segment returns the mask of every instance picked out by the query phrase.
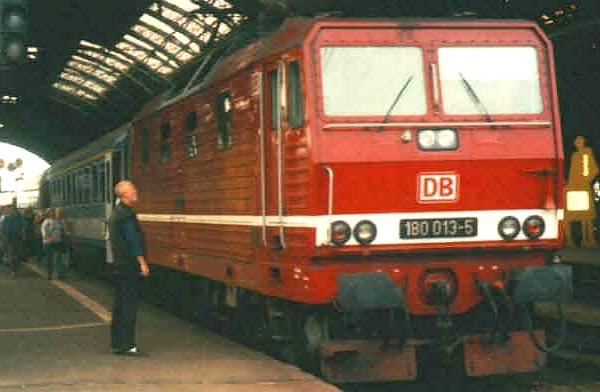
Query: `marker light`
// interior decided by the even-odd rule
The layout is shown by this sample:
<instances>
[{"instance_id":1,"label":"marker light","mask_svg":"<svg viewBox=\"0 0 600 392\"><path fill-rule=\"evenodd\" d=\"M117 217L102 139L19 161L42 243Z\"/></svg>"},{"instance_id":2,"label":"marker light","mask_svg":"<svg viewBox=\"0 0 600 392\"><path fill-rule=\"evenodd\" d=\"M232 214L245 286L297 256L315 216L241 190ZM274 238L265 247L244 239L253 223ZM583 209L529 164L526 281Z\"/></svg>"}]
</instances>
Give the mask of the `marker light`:
<instances>
[{"instance_id":1,"label":"marker light","mask_svg":"<svg viewBox=\"0 0 600 392\"><path fill-rule=\"evenodd\" d=\"M545 223L542 217L535 215L529 217L524 221L523 226L523 232L528 238L533 240L538 239L542 236L545 230Z\"/></svg>"},{"instance_id":2,"label":"marker light","mask_svg":"<svg viewBox=\"0 0 600 392\"><path fill-rule=\"evenodd\" d=\"M502 218L498 225L498 232L502 238L502 239L507 240L512 240L518 236L520 229L520 224L517 218L512 216L509 216Z\"/></svg>"},{"instance_id":3,"label":"marker light","mask_svg":"<svg viewBox=\"0 0 600 392\"><path fill-rule=\"evenodd\" d=\"M356 241L363 245L367 245L373 242L377 234L377 230L375 225L373 222L366 220L358 222L353 231L354 237Z\"/></svg>"},{"instance_id":4,"label":"marker light","mask_svg":"<svg viewBox=\"0 0 600 392\"><path fill-rule=\"evenodd\" d=\"M331 238L330 240L333 245L340 246L346 243L350 239L351 233L351 228L346 222L342 221L336 221L331 224L330 233L331 231Z\"/></svg>"}]
</instances>

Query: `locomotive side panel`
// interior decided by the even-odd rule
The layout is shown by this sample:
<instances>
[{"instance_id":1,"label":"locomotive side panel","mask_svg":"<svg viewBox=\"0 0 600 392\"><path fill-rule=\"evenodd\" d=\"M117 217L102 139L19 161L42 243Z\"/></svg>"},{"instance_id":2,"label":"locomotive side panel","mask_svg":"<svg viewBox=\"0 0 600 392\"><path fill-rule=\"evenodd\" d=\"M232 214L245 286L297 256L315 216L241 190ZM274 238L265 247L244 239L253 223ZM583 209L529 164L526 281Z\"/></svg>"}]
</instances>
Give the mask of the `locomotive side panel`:
<instances>
[{"instance_id":1,"label":"locomotive side panel","mask_svg":"<svg viewBox=\"0 0 600 392\"><path fill-rule=\"evenodd\" d=\"M249 79L246 73L237 78L186 98L160 111L154 118L144 119L136 125L137 129L152 128L150 161L146 167L142 167L143 143L141 132L136 132L134 155L134 176L139 183L141 197L139 211L144 227L155 235L160 235L162 240L149 244L149 258L151 262L172 269L184 271L217 279L222 279L226 270L234 264L252 262L254 255L252 228L245 221L243 225L235 224L238 216L250 216L256 212L256 173L257 167L255 123L249 97ZM223 133L218 104L228 105L227 134ZM165 124L169 124L171 131L166 131Z\"/></svg>"}]
</instances>

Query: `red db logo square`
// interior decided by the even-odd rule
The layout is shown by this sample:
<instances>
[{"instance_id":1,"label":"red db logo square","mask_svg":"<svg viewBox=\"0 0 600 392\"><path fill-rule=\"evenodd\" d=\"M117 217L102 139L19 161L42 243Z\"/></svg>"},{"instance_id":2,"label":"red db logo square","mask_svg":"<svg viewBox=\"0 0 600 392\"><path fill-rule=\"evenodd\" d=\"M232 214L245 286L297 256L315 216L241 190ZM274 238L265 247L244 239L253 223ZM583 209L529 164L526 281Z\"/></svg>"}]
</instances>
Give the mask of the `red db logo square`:
<instances>
[{"instance_id":1,"label":"red db logo square","mask_svg":"<svg viewBox=\"0 0 600 392\"><path fill-rule=\"evenodd\" d=\"M419 202L453 202L458 200L459 188L459 177L457 173L450 172L448 173L434 173L420 174L418 177L418 198Z\"/></svg>"}]
</instances>

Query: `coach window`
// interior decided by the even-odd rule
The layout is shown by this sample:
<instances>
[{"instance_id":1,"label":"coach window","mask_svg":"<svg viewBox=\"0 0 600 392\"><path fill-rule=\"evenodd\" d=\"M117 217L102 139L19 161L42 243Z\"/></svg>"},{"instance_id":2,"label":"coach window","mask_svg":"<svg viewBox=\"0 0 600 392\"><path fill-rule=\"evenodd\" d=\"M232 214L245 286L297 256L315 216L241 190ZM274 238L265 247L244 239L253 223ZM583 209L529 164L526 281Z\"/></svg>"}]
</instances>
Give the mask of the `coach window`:
<instances>
[{"instance_id":1,"label":"coach window","mask_svg":"<svg viewBox=\"0 0 600 392\"><path fill-rule=\"evenodd\" d=\"M70 173L68 176L69 186L69 192L68 190L69 195L69 197L68 195L70 205L74 205L75 203L75 190L74 177L74 173Z\"/></svg>"},{"instance_id":2,"label":"coach window","mask_svg":"<svg viewBox=\"0 0 600 392\"><path fill-rule=\"evenodd\" d=\"M98 166L94 165L91 168L91 181L92 191L91 202L99 202L100 196L99 198L98 187L98 174L97 167Z\"/></svg>"},{"instance_id":3,"label":"coach window","mask_svg":"<svg viewBox=\"0 0 600 392\"><path fill-rule=\"evenodd\" d=\"M171 126L169 122L166 122L161 125L160 132L160 138L161 142L160 151L160 159L162 164L167 164L171 161L172 151L170 143L171 133Z\"/></svg>"},{"instance_id":4,"label":"coach window","mask_svg":"<svg viewBox=\"0 0 600 392\"><path fill-rule=\"evenodd\" d=\"M185 149L188 157L191 158L197 156L198 150L198 137L196 133L197 129L197 113L194 111L187 114L185 120Z\"/></svg>"},{"instance_id":5,"label":"coach window","mask_svg":"<svg viewBox=\"0 0 600 392\"><path fill-rule=\"evenodd\" d=\"M59 198L58 202L61 207L64 203L63 202L64 195L63 188L63 178L61 177L57 179L58 185Z\"/></svg>"},{"instance_id":6,"label":"coach window","mask_svg":"<svg viewBox=\"0 0 600 392\"><path fill-rule=\"evenodd\" d=\"M232 143L231 133L232 129L232 109L231 94L228 90L218 95L216 104L217 106L216 110L217 114L217 145L220 150L224 150L230 148Z\"/></svg>"},{"instance_id":7,"label":"coach window","mask_svg":"<svg viewBox=\"0 0 600 392\"><path fill-rule=\"evenodd\" d=\"M98 186L99 192L98 196L99 200L97 201L104 202L105 200L105 168L103 163L101 163L97 165L98 175Z\"/></svg>"},{"instance_id":8,"label":"coach window","mask_svg":"<svg viewBox=\"0 0 600 392\"><path fill-rule=\"evenodd\" d=\"M268 73L268 78L270 95L271 117L271 129L278 129L279 119L279 91L278 87L279 83L279 76L278 70L274 70Z\"/></svg>"},{"instance_id":9,"label":"coach window","mask_svg":"<svg viewBox=\"0 0 600 392\"><path fill-rule=\"evenodd\" d=\"M303 126L304 109L303 107L302 90L300 66L299 61L294 61L288 64L288 108L288 120L291 127L298 128Z\"/></svg>"},{"instance_id":10,"label":"coach window","mask_svg":"<svg viewBox=\"0 0 600 392\"><path fill-rule=\"evenodd\" d=\"M88 166L88 168L85 168L84 175L84 203L89 203L92 201L91 198L92 197L91 190L91 170Z\"/></svg>"},{"instance_id":11,"label":"coach window","mask_svg":"<svg viewBox=\"0 0 600 392\"><path fill-rule=\"evenodd\" d=\"M148 127L143 127L141 133L141 161L142 167L147 167L150 162L150 131Z\"/></svg>"}]
</instances>

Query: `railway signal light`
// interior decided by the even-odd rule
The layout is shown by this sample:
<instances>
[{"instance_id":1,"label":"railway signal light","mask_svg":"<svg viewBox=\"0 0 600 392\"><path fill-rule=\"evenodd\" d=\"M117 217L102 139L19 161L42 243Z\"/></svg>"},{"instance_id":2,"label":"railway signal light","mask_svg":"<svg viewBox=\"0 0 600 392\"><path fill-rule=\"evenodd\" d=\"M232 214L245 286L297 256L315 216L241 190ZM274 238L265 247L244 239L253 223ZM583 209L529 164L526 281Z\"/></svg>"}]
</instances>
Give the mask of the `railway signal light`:
<instances>
[{"instance_id":1,"label":"railway signal light","mask_svg":"<svg viewBox=\"0 0 600 392\"><path fill-rule=\"evenodd\" d=\"M27 47L26 38L28 27L28 0L0 0L0 65L6 66L17 65L25 61L27 54Z\"/></svg>"}]
</instances>

